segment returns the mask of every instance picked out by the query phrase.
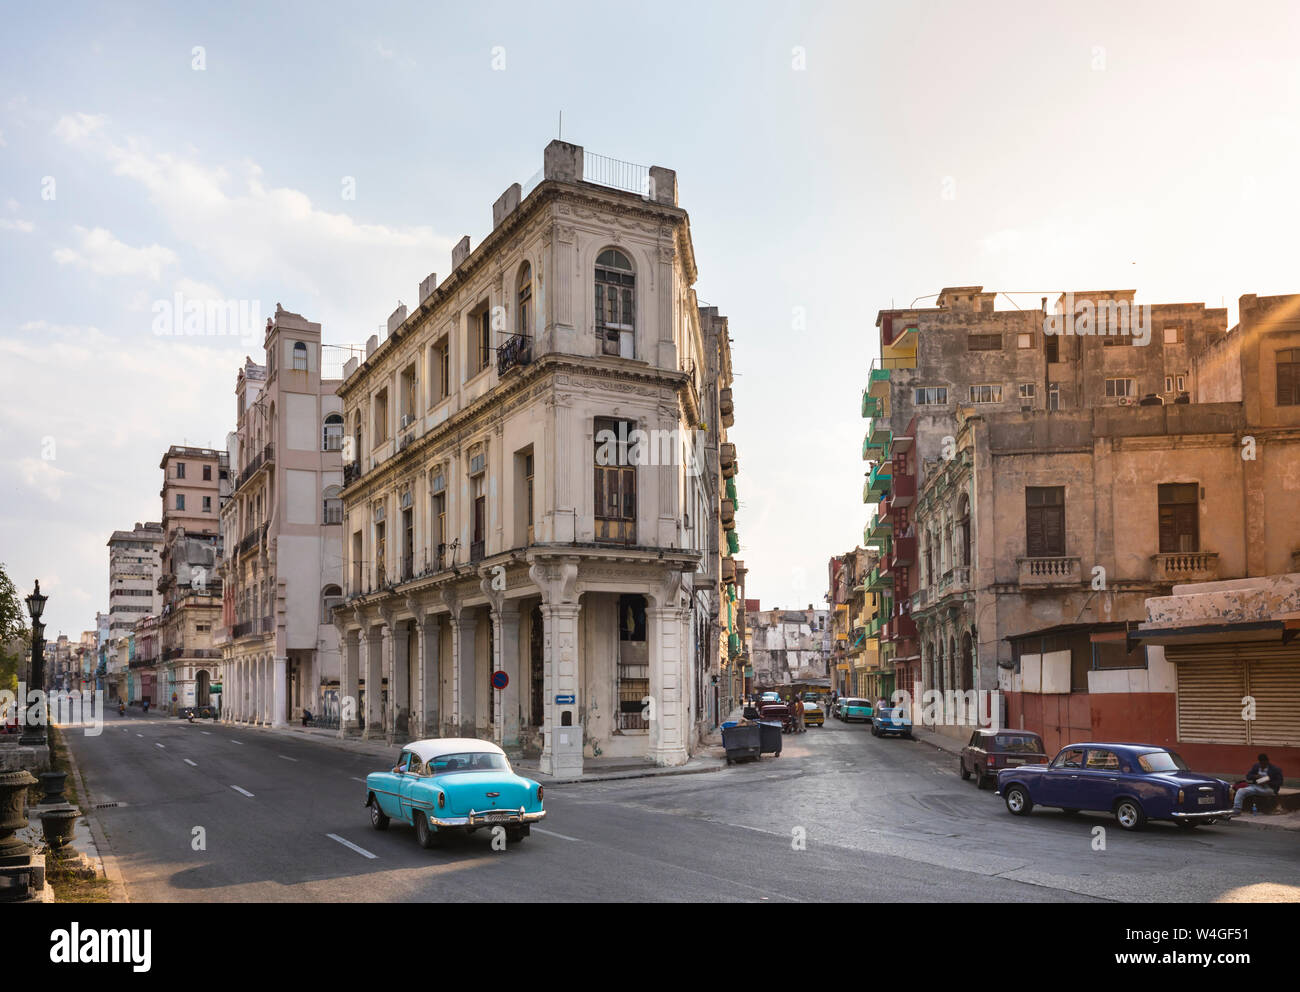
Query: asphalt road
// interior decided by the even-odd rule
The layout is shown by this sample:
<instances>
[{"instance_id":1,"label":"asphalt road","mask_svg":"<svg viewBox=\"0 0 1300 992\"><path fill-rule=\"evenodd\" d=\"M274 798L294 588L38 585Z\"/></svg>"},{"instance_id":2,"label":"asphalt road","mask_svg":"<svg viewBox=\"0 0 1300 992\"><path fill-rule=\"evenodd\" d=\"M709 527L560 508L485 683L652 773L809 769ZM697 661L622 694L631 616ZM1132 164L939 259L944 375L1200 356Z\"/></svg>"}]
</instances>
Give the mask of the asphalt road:
<instances>
[{"instance_id":1,"label":"asphalt road","mask_svg":"<svg viewBox=\"0 0 1300 992\"><path fill-rule=\"evenodd\" d=\"M65 730L94 803L119 805L96 810L134 901L817 901L1212 901L1261 882L1300 886L1297 835L1231 823L1185 833L1165 823L1128 835L1109 818L1038 810L1027 818L1011 817L998 797L958 778L955 759L920 742L872 738L864 726L834 722L785 739L784 754L713 773L547 787L547 820L523 843L498 853L484 830L432 851L420 850L409 827L374 832L362 804L364 775L377 768L374 758L254 730L156 717L109 717L99 738ZM1097 826L1104 828L1104 849L1097 849Z\"/></svg>"}]
</instances>

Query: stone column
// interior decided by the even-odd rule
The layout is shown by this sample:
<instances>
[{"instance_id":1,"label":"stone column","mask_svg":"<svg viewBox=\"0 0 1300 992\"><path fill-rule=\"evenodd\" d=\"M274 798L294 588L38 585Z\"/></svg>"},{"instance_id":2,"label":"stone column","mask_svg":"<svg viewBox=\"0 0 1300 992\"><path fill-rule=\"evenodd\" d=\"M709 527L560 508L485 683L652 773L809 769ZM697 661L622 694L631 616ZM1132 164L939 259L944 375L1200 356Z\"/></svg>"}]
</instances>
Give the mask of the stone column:
<instances>
[{"instance_id":1,"label":"stone column","mask_svg":"<svg viewBox=\"0 0 1300 992\"><path fill-rule=\"evenodd\" d=\"M362 663L365 673L365 726L362 736L366 740L380 738L383 734L382 699L382 662L381 647L382 635L376 633L374 627L368 627L361 632L361 653Z\"/></svg>"},{"instance_id":2,"label":"stone column","mask_svg":"<svg viewBox=\"0 0 1300 992\"><path fill-rule=\"evenodd\" d=\"M504 671L509 679L506 689L501 691L493 690L496 708L494 725L497 732L497 743L510 754L517 756L521 755L520 730L520 694L523 667L520 660L520 648L519 627L520 617L518 600L505 600L500 610L495 641L497 658L495 664L496 669Z\"/></svg>"},{"instance_id":3,"label":"stone column","mask_svg":"<svg viewBox=\"0 0 1300 992\"><path fill-rule=\"evenodd\" d=\"M272 676L273 680L271 696L272 704L271 725L278 728L286 726L287 720L287 708L288 704L286 679L288 658L281 655L275 657L273 661Z\"/></svg>"},{"instance_id":4,"label":"stone column","mask_svg":"<svg viewBox=\"0 0 1300 992\"><path fill-rule=\"evenodd\" d=\"M440 646L441 626L438 618L427 614L418 626L421 632L420 675L421 697L421 724L423 737L441 736L440 711Z\"/></svg>"},{"instance_id":5,"label":"stone column","mask_svg":"<svg viewBox=\"0 0 1300 992\"><path fill-rule=\"evenodd\" d=\"M342 639L342 658L340 686L340 737L354 737L359 734L358 705L360 694L360 631L348 631Z\"/></svg>"},{"instance_id":6,"label":"stone column","mask_svg":"<svg viewBox=\"0 0 1300 992\"><path fill-rule=\"evenodd\" d=\"M676 603L674 593L672 606L647 608L647 621L650 627L651 648L650 665L650 694L651 698L650 757L659 765L682 765L689 759L685 732L686 708L684 677L686 662L682 648L682 611Z\"/></svg>"},{"instance_id":7,"label":"stone column","mask_svg":"<svg viewBox=\"0 0 1300 992\"><path fill-rule=\"evenodd\" d=\"M580 718L577 650L580 607L576 602L542 607L544 630L544 689L545 703L544 746L540 761L541 770L552 775L580 775L582 771L581 753L575 758L566 754L556 755L552 747L557 732L568 729L582 733ZM574 703L557 703L557 697L570 696ZM570 722L564 722L566 713Z\"/></svg>"},{"instance_id":8,"label":"stone column","mask_svg":"<svg viewBox=\"0 0 1300 992\"><path fill-rule=\"evenodd\" d=\"M409 631L404 621L388 626L388 661L390 702L387 726L387 740L390 745L404 738L408 732L410 712L409 685Z\"/></svg>"},{"instance_id":9,"label":"stone column","mask_svg":"<svg viewBox=\"0 0 1300 992\"><path fill-rule=\"evenodd\" d=\"M477 611L465 608L454 622L453 630L457 640L454 650L454 674L453 691L455 715L459 735L466 737L477 737L476 637Z\"/></svg>"}]
</instances>

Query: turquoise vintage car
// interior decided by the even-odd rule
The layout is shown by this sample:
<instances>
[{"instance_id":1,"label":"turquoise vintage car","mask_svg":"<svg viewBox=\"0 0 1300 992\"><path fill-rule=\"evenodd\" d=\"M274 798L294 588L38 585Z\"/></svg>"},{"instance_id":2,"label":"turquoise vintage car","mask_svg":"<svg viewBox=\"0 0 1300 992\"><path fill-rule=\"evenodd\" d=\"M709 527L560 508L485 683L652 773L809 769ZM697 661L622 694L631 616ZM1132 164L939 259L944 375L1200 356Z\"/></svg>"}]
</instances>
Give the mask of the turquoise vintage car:
<instances>
[{"instance_id":1,"label":"turquoise vintage car","mask_svg":"<svg viewBox=\"0 0 1300 992\"><path fill-rule=\"evenodd\" d=\"M532 824L544 818L543 789L538 782L514 774L503 750L495 744L471 738L421 740L405 745L393 770L368 774L366 781L366 803L374 829L386 830L393 819L412 825L421 848L435 847L448 831L460 830L470 833L482 827L504 826L507 842L518 842L528 835Z\"/></svg>"},{"instance_id":2,"label":"turquoise vintage car","mask_svg":"<svg viewBox=\"0 0 1300 992\"><path fill-rule=\"evenodd\" d=\"M850 697L840 699L838 713L839 719L844 722L850 722L854 720L861 720L865 722L870 722L873 715L873 707L869 699Z\"/></svg>"}]
</instances>

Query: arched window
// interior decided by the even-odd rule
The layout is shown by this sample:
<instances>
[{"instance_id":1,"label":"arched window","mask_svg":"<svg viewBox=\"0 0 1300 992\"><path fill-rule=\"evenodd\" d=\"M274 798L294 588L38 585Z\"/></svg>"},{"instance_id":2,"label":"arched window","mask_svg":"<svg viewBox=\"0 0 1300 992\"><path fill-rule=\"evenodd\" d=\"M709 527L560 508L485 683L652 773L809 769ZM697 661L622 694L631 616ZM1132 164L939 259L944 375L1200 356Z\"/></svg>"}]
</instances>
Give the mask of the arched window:
<instances>
[{"instance_id":1,"label":"arched window","mask_svg":"<svg viewBox=\"0 0 1300 992\"><path fill-rule=\"evenodd\" d=\"M623 252L611 248L600 252L595 265L595 311L597 332L602 338L604 353L630 358L635 357L635 276L631 262Z\"/></svg>"},{"instance_id":2,"label":"arched window","mask_svg":"<svg viewBox=\"0 0 1300 992\"><path fill-rule=\"evenodd\" d=\"M308 353L306 344L302 342L294 342L292 353L293 370L306 371L308 368Z\"/></svg>"},{"instance_id":3,"label":"arched window","mask_svg":"<svg viewBox=\"0 0 1300 992\"><path fill-rule=\"evenodd\" d=\"M322 451L338 451L342 449L342 443L345 430L343 418L340 414L335 413L329 415L325 418L323 430Z\"/></svg>"},{"instance_id":4,"label":"arched window","mask_svg":"<svg viewBox=\"0 0 1300 992\"><path fill-rule=\"evenodd\" d=\"M332 610L343 602L342 589L337 585L330 584L323 588L321 595L321 625L333 624Z\"/></svg>"},{"instance_id":5,"label":"arched window","mask_svg":"<svg viewBox=\"0 0 1300 992\"><path fill-rule=\"evenodd\" d=\"M353 434L353 456L352 460L359 465L362 459L363 449L362 443L363 439L362 418L360 410L355 414Z\"/></svg>"},{"instance_id":6,"label":"arched window","mask_svg":"<svg viewBox=\"0 0 1300 992\"><path fill-rule=\"evenodd\" d=\"M531 267L528 262L524 262L520 267L518 279L518 304L516 333L521 336L528 336L532 333L533 323L532 300L532 280Z\"/></svg>"}]
</instances>

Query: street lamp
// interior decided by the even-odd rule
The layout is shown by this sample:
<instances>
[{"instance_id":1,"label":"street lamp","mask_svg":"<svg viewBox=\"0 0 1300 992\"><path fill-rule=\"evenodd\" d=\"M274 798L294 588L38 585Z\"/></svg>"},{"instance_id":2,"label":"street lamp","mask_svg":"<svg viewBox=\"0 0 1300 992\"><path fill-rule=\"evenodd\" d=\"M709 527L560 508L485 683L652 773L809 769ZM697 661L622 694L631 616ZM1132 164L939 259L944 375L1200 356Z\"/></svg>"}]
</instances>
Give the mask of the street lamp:
<instances>
[{"instance_id":1,"label":"street lamp","mask_svg":"<svg viewBox=\"0 0 1300 992\"><path fill-rule=\"evenodd\" d=\"M33 592L25 600L32 622L32 651L28 687L29 692L34 688L42 693L41 700L37 707L28 707L26 711L25 728L19 743L24 746L46 746L45 722L43 652L42 646L44 625L39 622L48 598L41 594L38 579Z\"/></svg>"}]
</instances>

